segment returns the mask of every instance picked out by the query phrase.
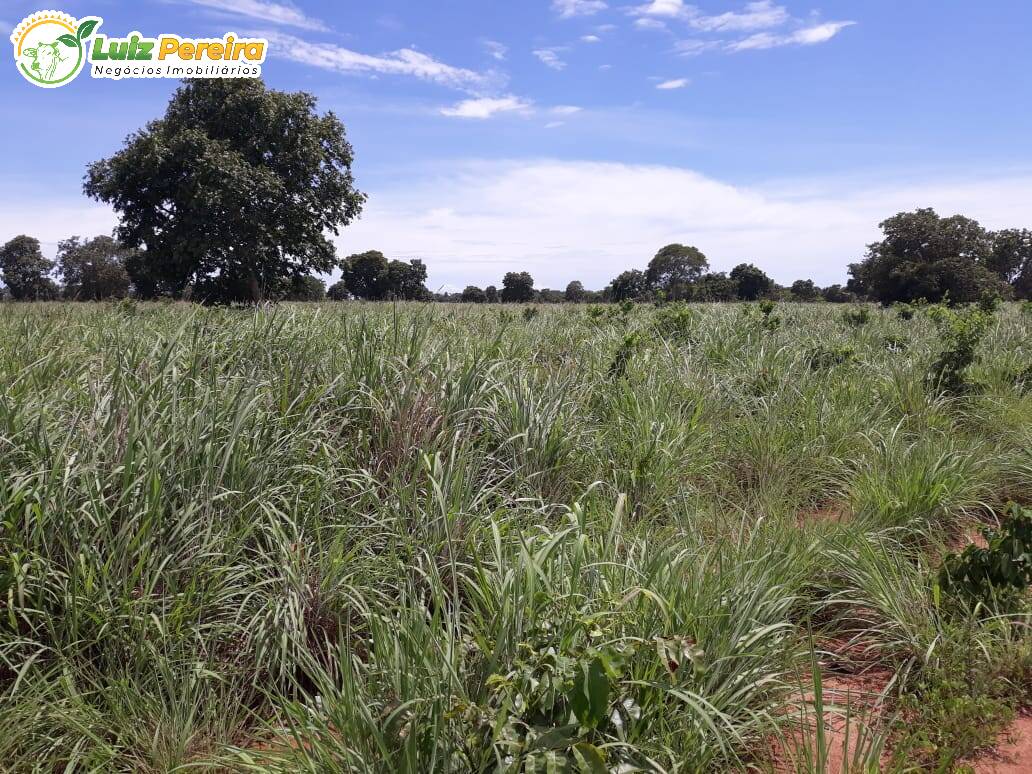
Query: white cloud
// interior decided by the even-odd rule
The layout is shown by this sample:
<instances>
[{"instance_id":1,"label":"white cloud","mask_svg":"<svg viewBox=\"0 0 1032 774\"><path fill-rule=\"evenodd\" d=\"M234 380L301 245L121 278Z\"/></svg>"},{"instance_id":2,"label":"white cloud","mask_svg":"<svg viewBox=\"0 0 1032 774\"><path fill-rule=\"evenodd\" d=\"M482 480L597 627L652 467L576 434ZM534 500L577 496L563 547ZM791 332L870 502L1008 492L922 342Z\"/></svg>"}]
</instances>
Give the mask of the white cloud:
<instances>
[{"instance_id":1,"label":"white cloud","mask_svg":"<svg viewBox=\"0 0 1032 774\"><path fill-rule=\"evenodd\" d=\"M673 18L681 16L687 12L682 0L652 0L650 2L632 9L632 13L639 14L645 16L655 16Z\"/></svg>"},{"instance_id":2,"label":"white cloud","mask_svg":"<svg viewBox=\"0 0 1032 774\"><path fill-rule=\"evenodd\" d=\"M322 21L307 16L293 5L288 3L268 2L264 0L185 0L193 5L252 19L262 22L290 26L312 30L324 30L328 28Z\"/></svg>"},{"instance_id":3,"label":"white cloud","mask_svg":"<svg viewBox=\"0 0 1032 774\"><path fill-rule=\"evenodd\" d=\"M270 40L270 54L293 61L331 71L345 73L406 75L458 89L476 92L487 89L493 82L492 76L445 64L422 52L407 48L380 55L363 54L334 44L306 41L290 35L273 32L256 33Z\"/></svg>"},{"instance_id":4,"label":"white cloud","mask_svg":"<svg viewBox=\"0 0 1032 774\"><path fill-rule=\"evenodd\" d=\"M500 61L505 59L508 49L505 45L497 41L487 39L482 41L482 44L487 53L495 59Z\"/></svg>"},{"instance_id":5,"label":"white cloud","mask_svg":"<svg viewBox=\"0 0 1032 774\"><path fill-rule=\"evenodd\" d=\"M675 79L666 80L656 84L656 88L662 90L671 90L684 88L691 82L686 78L679 78Z\"/></svg>"},{"instance_id":6,"label":"white cloud","mask_svg":"<svg viewBox=\"0 0 1032 774\"><path fill-rule=\"evenodd\" d=\"M563 50L558 48L544 48L540 49L536 49L531 53L536 57L546 66L557 71L566 68L566 63L558 56L558 51Z\"/></svg>"},{"instance_id":7,"label":"white cloud","mask_svg":"<svg viewBox=\"0 0 1032 774\"><path fill-rule=\"evenodd\" d=\"M635 20L634 25L637 29L658 30L664 30L667 28L665 23L656 19L644 17Z\"/></svg>"},{"instance_id":8,"label":"white cloud","mask_svg":"<svg viewBox=\"0 0 1032 774\"><path fill-rule=\"evenodd\" d=\"M597 43L601 41L601 37L591 34L581 36L580 41L587 43Z\"/></svg>"},{"instance_id":9,"label":"white cloud","mask_svg":"<svg viewBox=\"0 0 1032 774\"><path fill-rule=\"evenodd\" d=\"M1032 174L967 179L962 177L916 184L905 179L883 181L874 186L836 180L799 182L779 187L737 186L679 167L549 160L470 163L409 175L384 189L372 189L363 219L343 230L337 241L342 256L374 246L389 255L424 257L431 273L431 285L497 284L504 271L528 269L540 287L560 287L577 278L590 287L601 287L624 268L643 268L659 246L672 242L694 244L706 253L715 270L727 270L741 261L755 262L782 283L809 276L822 285L845 281L847 263L859 259L866 244L878 238L877 223L896 212L930 205L943 214L964 213L992 228L1026 225L1032 206Z\"/></svg>"},{"instance_id":10,"label":"white cloud","mask_svg":"<svg viewBox=\"0 0 1032 774\"><path fill-rule=\"evenodd\" d=\"M740 32L771 28L785 24L791 18L785 7L775 5L769 0L747 3L743 12L729 12L709 16L697 13L691 14L688 19L690 25L697 29L709 32L724 31L736 31Z\"/></svg>"},{"instance_id":11,"label":"white cloud","mask_svg":"<svg viewBox=\"0 0 1032 774\"><path fill-rule=\"evenodd\" d=\"M559 105L551 108L551 112L558 115L570 115L581 112L582 108L580 106L568 105Z\"/></svg>"},{"instance_id":12,"label":"white cloud","mask_svg":"<svg viewBox=\"0 0 1032 774\"><path fill-rule=\"evenodd\" d=\"M552 0L552 9L562 18L569 18L577 16L582 16L593 15L607 8L607 3L602 0Z\"/></svg>"},{"instance_id":13,"label":"white cloud","mask_svg":"<svg viewBox=\"0 0 1032 774\"><path fill-rule=\"evenodd\" d=\"M685 39L676 42L674 46L675 52L683 56L695 56L720 46L721 41L714 40L692 39Z\"/></svg>"},{"instance_id":14,"label":"white cloud","mask_svg":"<svg viewBox=\"0 0 1032 774\"><path fill-rule=\"evenodd\" d=\"M552 121L545 124L543 128L548 129L557 128L565 125L565 121Z\"/></svg>"},{"instance_id":15,"label":"white cloud","mask_svg":"<svg viewBox=\"0 0 1032 774\"><path fill-rule=\"evenodd\" d=\"M706 15L694 5L687 5L681 0L651 0L651 2L629 9L631 14L643 18L680 19L696 29L707 32L730 31L749 31L774 27L788 22L791 18L787 10L782 6L776 5L770 0L758 0L746 3L742 12L731 11L713 15Z\"/></svg>"},{"instance_id":16,"label":"white cloud","mask_svg":"<svg viewBox=\"0 0 1032 774\"><path fill-rule=\"evenodd\" d=\"M598 69L601 71L606 71L612 69L613 66L610 64L601 64L603 65L599 65Z\"/></svg>"},{"instance_id":17,"label":"white cloud","mask_svg":"<svg viewBox=\"0 0 1032 774\"><path fill-rule=\"evenodd\" d=\"M526 113L530 112L532 108L532 103L511 95L497 98L480 98L463 100L451 107L440 109L441 114L450 117L478 119L487 119L499 113L513 112Z\"/></svg>"},{"instance_id":18,"label":"white cloud","mask_svg":"<svg viewBox=\"0 0 1032 774\"><path fill-rule=\"evenodd\" d=\"M728 44L728 50L735 52L749 50L761 50L792 45L813 45L823 43L831 39L843 29L856 23L846 20L845 22L829 22L797 30L791 33L780 35L767 32L758 33Z\"/></svg>"}]
</instances>

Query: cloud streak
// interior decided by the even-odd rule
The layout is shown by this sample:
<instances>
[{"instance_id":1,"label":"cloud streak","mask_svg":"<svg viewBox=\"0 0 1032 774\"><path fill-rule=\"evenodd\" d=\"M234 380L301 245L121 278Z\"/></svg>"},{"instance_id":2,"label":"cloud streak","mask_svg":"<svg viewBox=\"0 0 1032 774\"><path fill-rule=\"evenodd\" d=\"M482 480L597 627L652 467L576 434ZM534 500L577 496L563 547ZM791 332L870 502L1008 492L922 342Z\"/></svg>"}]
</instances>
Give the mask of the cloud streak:
<instances>
[{"instance_id":1,"label":"cloud streak","mask_svg":"<svg viewBox=\"0 0 1032 774\"><path fill-rule=\"evenodd\" d=\"M656 89L663 90L671 90L680 89L686 87L691 82L686 78L679 78L675 79L666 80L656 84Z\"/></svg>"},{"instance_id":2,"label":"cloud streak","mask_svg":"<svg viewBox=\"0 0 1032 774\"><path fill-rule=\"evenodd\" d=\"M533 55L546 66L552 69L559 71L566 67L566 62L561 59L558 53L561 49L557 48L542 48L533 50Z\"/></svg>"},{"instance_id":3,"label":"cloud streak","mask_svg":"<svg viewBox=\"0 0 1032 774\"><path fill-rule=\"evenodd\" d=\"M751 50L762 50L779 47L795 45L807 46L823 43L831 39L848 26L852 26L855 22L846 21L842 22L830 22L800 29L790 33L781 35L764 32L755 34L740 40L729 43L727 47L729 51L736 52Z\"/></svg>"},{"instance_id":4,"label":"cloud streak","mask_svg":"<svg viewBox=\"0 0 1032 774\"><path fill-rule=\"evenodd\" d=\"M742 10L708 15L682 0L652 0L648 3L632 7L628 12L635 17L634 26L640 29L668 29L668 21L678 21L693 29L697 34L732 35L750 33L737 39L695 37L675 43L675 51L687 57L718 49L730 52L767 49L795 45L813 45L826 42L834 37L843 29L856 23L851 21L835 21L802 26L804 22L793 18L785 6L775 4L772 0L756 0L745 4ZM776 30L792 26L796 28L786 32Z\"/></svg>"},{"instance_id":5,"label":"cloud streak","mask_svg":"<svg viewBox=\"0 0 1032 774\"><path fill-rule=\"evenodd\" d=\"M375 74L408 76L456 89L477 93L486 91L497 85L497 77L490 73L485 74L443 63L424 53L410 48L405 48L379 55L364 54L334 44L306 41L291 35L271 31L256 33L270 40L270 53L281 58L329 71L350 74Z\"/></svg>"},{"instance_id":6,"label":"cloud streak","mask_svg":"<svg viewBox=\"0 0 1032 774\"><path fill-rule=\"evenodd\" d=\"M561 18L570 18L578 16L588 16L593 15L607 8L607 3L602 0L552 0L552 9Z\"/></svg>"},{"instance_id":7,"label":"cloud streak","mask_svg":"<svg viewBox=\"0 0 1032 774\"><path fill-rule=\"evenodd\" d=\"M322 21L307 16L300 10L291 4L258 0L183 0L191 5L256 20L262 22L320 31L328 29Z\"/></svg>"},{"instance_id":8,"label":"cloud streak","mask_svg":"<svg viewBox=\"0 0 1032 774\"><path fill-rule=\"evenodd\" d=\"M481 98L464 100L451 107L441 108L440 113L444 116L469 119L488 119L498 114L511 112L528 113L532 108L532 103L511 95L503 97L493 98Z\"/></svg>"}]
</instances>

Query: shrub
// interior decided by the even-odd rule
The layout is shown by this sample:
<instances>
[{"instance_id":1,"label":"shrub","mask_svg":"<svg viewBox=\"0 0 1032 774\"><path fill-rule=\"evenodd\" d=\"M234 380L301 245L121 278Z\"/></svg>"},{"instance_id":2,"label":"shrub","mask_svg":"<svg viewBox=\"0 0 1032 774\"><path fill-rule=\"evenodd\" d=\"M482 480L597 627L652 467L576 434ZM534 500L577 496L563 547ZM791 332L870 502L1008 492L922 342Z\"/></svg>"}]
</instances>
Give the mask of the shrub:
<instances>
[{"instance_id":1,"label":"shrub","mask_svg":"<svg viewBox=\"0 0 1032 774\"><path fill-rule=\"evenodd\" d=\"M624 377L629 363L634 354L641 346L642 338L640 332L633 332L626 335L619 346L609 366L608 371L609 377L613 379L619 379Z\"/></svg>"},{"instance_id":2,"label":"shrub","mask_svg":"<svg viewBox=\"0 0 1032 774\"><path fill-rule=\"evenodd\" d=\"M864 306L858 306L851 309L842 310L842 319L845 324L852 327L861 327L867 324L870 320L870 310Z\"/></svg>"},{"instance_id":3,"label":"shrub","mask_svg":"<svg viewBox=\"0 0 1032 774\"><path fill-rule=\"evenodd\" d=\"M768 299L764 299L759 302L758 307L762 316L761 324L764 329L770 331L776 330L781 325L781 318L774 314L776 303Z\"/></svg>"},{"instance_id":4,"label":"shrub","mask_svg":"<svg viewBox=\"0 0 1032 774\"><path fill-rule=\"evenodd\" d=\"M967 387L966 372L975 360L978 345L988 329L991 318L978 307L970 307L962 311L958 311L935 305L929 312L938 329L944 348L932 365L927 378L930 389L953 393L963 392Z\"/></svg>"},{"instance_id":5,"label":"shrub","mask_svg":"<svg viewBox=\"0 0 1032 774\"><path fill-rule=\"evenodd\" d=\"M848 346L830 347L819 345L810 350L808 356L809 368L814 371L826 370L838 365L854 362L856 358L855 348Z\"/></svg>"},{"instance_id":6,"label":"shrub","mask_svg":"<svg viewBox=\"0 0 1032 774\"><path fill-rule=\"evenodd\" d=\"M939 583L945 591L959 594L973 601L989 604L997 595L1024 592L1032 583L1032 510L1013 504L1000 530L984 529L983 534L987 543L986 548L971 543L959 554L947 555L940 570Z\"/></svg>"},{"instance_id":7,"label":"shrub","mask_svg":"<svg viewBox=\"0 0 1032 774\"><path fill-rule=\"evenodd\" d=\"M691 337L692 330L697 318L696 313L687 305L680 303L673 303L665 306L657 312L654 318L654 325L659 335L664 338L681 342L688 342Z\"/></svg>"}]
</instances>

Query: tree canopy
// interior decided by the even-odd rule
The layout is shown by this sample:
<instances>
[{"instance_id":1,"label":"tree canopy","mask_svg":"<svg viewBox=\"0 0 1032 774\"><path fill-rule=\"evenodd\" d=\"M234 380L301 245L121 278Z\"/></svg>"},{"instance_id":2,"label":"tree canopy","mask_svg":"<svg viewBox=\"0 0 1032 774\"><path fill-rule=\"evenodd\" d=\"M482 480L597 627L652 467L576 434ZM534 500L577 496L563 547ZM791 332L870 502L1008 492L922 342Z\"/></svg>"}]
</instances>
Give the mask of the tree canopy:
<instances>
[{"instance_id":1,"label":"tree canopy","mask_svg":"<svg viewBox=\"0 0 1032 774\"><path fill-rule=\"evenodd\" d=\"M123 298L129 295L131 280L125 264L126 258L136 258L137 251L123 246L111 237L102 235L89 240L81 240L77 235L58 243L57 271L62 280L64 298L87 301L115 298Z\"/></svg>"},{"instance_id":2,"label":"tree canopy","mask_svg":"<svg viewBox=\"0 0 1032 774\"><path fill-rule=\"evenodd\" d=\"M646 279L651 289L663 292L667 298L676 299L688 298L691 294L691 285L708 270L709 264L704 254L695 247L675 243L667 245L660 249L649 263L646 270Z\"/></svg>"},{"instance_id":3,"label":"tree canopy","mask_svg":"<svg viewBox=\"0 0 1032 774\"><path fill-rule=\"evenodd\" d=\"M797 301L810 302L816 301L822 299L822 290L811 280L797 280L791 285L790 290L792 299Z\"/></svg>"},{"instance_id":4,"label":"tree canopy","mask_svg":"<svg viewBox=\"0 0 1032 774\"><path fill-rule=\"evenodd\" d=\"M986 293L1022 292L1032 281L1032 234L1014 229L997 232L987 231L975 220L959 215L940 217L931 207L897 214L880 223L884 239L869 245L864 260L850 265L850 289L885 304L922 299L935 303L946 299L956 303L975 301Z\"/></svg>"},{"instance_id":5,"label":"tree canopy","mask_svg":"<svg viewBox=\"0 0 1032 774\"><path fill-rule=\"evenodd\" d=\"M507 272L503 279L503 286L500 299L504 302L528 302L533 300L535 295L533 279L529 273L525 272Z\"/></svg>"},{"instance_id":6,"label":"tree canopy","mask_svg":"<svg viewBox=\"0 0 1032 774\"><path fill-rule=\"evenodd\" d=\"M381 252L373 250L349 256L341 264L342 275L341 282L351 296L366 300L385 300L389 299L418 300L426 298L429 293L425 286L427 274L425 265L419 260L412 260L405 262L398 260L388 260Z\"/></svg>"},{"instance_id":7,"label":"tree canopy","mask_svg":"<svg viewBox=\"0 0 1032 774\"><path fill-rule=\"evenodd\" d=\"M0 276L14 300L52 300L58 296L58 287L48 275L53 268L53 263L42 255L39 240L25 235L19 235L10 240L0 248Z\"/></svg>"},{"instance_id":8,"label":"tree canopy","mask_svg":"<svg viewBox=\"0 0 1032 774\"><path fill-rule=\"evenodd\" d=\"M469 303L484 303L487 301L487 297L484 291L477 286L470 285L463 290L461 296L461 301Z\"/></svg>"},{"instance_id":9,"label":"tree canopy","mask_svg":"<svg viewBox=\"0 0 1032 774\"><path fill-rule=\"evenodd\" d=\"M741 263L734 267L728 277L736 284L736 296L743 300L753 301L758 299L774 288L774 282L767 274L753 264Z\"/></svg>"},{"instance_id":10,"label":"tree canopy","mask_svg":"<svg viewBox=\"0 0 1032 774\"><path fill-rule=\"evenodd\" d=\"M573 303L578 303L584 300L586 293L583 283L579 281L571 281L567 286L564 292L564 300Z\"/></svg>"},{"instance_id":11,"label":"tree canopy","mask_svg":"<svg viewBox=\"0 0 1032 774\"><path fill-rule=\"evenodd\" d=\"M84 185L85 194L111 205L122 218L116 236L126 246L146 249L141 259L147 266L136 275L148 278L148 287L181 296L192 283L207 300L257 300L274 296L293 278L314 272L329 273L338 263L329 236L358 217L366 196L355 189L351 169L353 154L342 124L333 113L317 114L313 95L269 90L259 78L189 80L173 94L164 115L129 137L122 151L89 165Z\"/></svg>"}]
</instances>

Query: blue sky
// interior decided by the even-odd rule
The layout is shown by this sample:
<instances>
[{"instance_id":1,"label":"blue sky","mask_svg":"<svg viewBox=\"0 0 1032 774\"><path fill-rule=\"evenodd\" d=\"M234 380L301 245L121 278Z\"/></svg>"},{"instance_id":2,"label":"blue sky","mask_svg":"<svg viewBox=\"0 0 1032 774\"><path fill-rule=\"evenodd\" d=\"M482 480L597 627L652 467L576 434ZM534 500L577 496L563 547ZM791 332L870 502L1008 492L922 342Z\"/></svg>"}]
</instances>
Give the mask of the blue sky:
<instances>
[{"instance_id":1,"label":"blue sky","mask_svg":"<svg viewBox=\"0 0 1032 774\"><path fill-rule=\"evenodd\" d=\"M445 1L263 0L67 0L58 8L78 17L97 14L108 34L173 32L187 37L261 33L272 40L263 75L272 88L309 90L343 119L355 150L357 183L371 197L361 220L343 231L337 242L342 254L377 248L392 257L425 259L432 287L497 284L508 269L530 270L538 286L561 287L574 278L599 288L623 268L644 266L657 248L673 240L697 245L717 270L752 261L783 282L810 276L822 284L844 281L846 268L877 235L877 222L899 210L923 206L972 215L991 227L1032 226L1032 103L1030 95L1032 4L1021 1L916 0L709 2L595 0ZM23 81L10 61L0 80L0 138L6 148L0 191L0 240L25 231L40 238L51 252L60 237L109 232L114 214L80 195L85 164L116 151L125 135L162 112L175 81L103 81L83 75L64 88L43 91ZM0 15L4 33L41 5L4 0Z\"/></svg>"}]
</instances>

